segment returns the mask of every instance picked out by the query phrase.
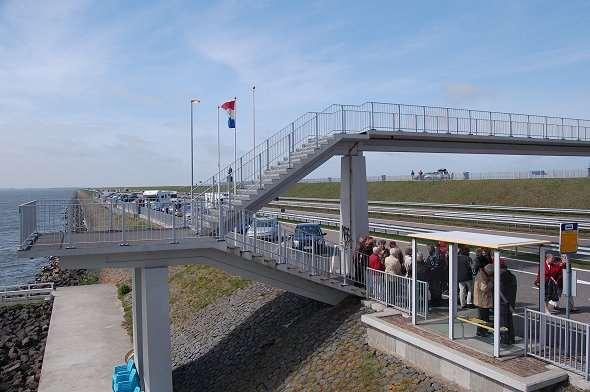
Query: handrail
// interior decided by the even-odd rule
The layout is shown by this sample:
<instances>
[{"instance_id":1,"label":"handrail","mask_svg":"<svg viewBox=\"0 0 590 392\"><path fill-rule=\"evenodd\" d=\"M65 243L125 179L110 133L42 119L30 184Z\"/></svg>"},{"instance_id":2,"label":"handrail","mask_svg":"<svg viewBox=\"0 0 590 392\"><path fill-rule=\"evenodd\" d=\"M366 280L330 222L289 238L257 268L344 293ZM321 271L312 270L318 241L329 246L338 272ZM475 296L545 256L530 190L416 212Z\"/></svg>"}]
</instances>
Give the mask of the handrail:
<instances>
[{"instance_id":1,"label":"handrail","mask_svg":"<svg viewBox=\"0 0 590 392\"><path fill-rule=\"evenodd\" d=\"M223 183L222 176L232 166L234 179L241 184L256 185L256 179L262 176L263 169L288 158L294 152L295 148L311 138L323 137L335 133L360 132L372 129L376 130L468 134L495 136L523 137L553 140L558 139L584 141L590 141L590 120L562 117L457 108L374 102L366 102L360 105L331 105L320 112L307 112L262 142L239 158L237 162L232 162L199 185L197 198L203 198L205 193L215 193L218 181Z\"/></svg>"}]
</instances>

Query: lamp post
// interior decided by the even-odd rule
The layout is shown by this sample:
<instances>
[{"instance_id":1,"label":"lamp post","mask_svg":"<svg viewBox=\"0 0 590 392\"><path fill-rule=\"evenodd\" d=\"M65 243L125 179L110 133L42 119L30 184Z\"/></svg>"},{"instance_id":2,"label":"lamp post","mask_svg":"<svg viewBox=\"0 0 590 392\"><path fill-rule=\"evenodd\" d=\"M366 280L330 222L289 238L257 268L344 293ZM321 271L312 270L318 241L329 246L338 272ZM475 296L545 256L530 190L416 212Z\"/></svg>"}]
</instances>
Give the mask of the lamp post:
<instances>
[{"instance_id":1,"label":"lamp post","mask_svg":"<svg viewBox=\"0 0 590 392\"><path fill-rule=\"evenodd\" d=\"M196 230L196 219L194 195L194 147L193 124L193 104L201 103L199 99L194 98L190 100L190 135L191 157L191 188L190 186L191 223Z\"/></svg>"},{"instance_id":2,"label":"lamp post","mask_svg":"<svg viewBox=\"0 0 590 392\"><path fill-rule=\"evenodd\" d=\"M194 98L190 100L190 135L191 143L190 141L191 151L191 184L190 191L191 203L193 203L194 178L194 147L193 124L193 104L201 103L199 99Z\"/></svg>"}]
</instances>

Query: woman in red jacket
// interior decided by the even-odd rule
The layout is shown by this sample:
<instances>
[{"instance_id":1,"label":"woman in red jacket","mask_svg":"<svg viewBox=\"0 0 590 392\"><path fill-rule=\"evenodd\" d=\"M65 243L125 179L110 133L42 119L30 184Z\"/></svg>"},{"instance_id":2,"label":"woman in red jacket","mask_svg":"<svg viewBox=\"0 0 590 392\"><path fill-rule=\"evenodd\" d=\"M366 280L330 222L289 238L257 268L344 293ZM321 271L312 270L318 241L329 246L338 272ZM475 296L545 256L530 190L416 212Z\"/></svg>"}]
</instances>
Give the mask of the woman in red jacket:
<instances>
[{"instance_id":1,"label":"woman in red jacket","mask_svg":"<svg viewBox=\"0 0 590 392\"><path fill-rule=\"evenodd\" d=\"M565 263L560 258L556 258L553 254L547 254L544 263L545 283L545 313L556 313L556 306L562 293L563 287L562 283L563 281L563 271L565 267ZM535 284L538 288L541 280L538 272Z\"/></svg>"}]
</instances>

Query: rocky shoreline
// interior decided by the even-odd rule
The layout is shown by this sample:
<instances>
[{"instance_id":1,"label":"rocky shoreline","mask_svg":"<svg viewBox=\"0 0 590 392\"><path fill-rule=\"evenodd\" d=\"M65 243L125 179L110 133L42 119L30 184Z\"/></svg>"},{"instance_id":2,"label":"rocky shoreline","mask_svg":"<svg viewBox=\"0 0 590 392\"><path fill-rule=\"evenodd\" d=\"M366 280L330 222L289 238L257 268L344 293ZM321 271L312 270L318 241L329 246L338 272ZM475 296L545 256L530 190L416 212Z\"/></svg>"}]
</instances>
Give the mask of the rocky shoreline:
<instances>
[{"instance_id":1,"label":"rocky shoreline","mask_svg":"<svg viewBox=\"0 0 590 392\"><path fill-rule=\"evenodd\" d=\"M87 284L88 278L88 271L84 269L62 269L59 262L59 258L53 256L49 258L49 263L41 268L40 272L35 275L35 283L45 283L54 282L54 287L73 286L77 286L81 284Z\"/></svg>"},{"instance_id":2,"label":"rocky shoreline","mask_svg":"<svg viewBox=\"0 0 590 392\"><path fill-rule=\"evenodd\" d=\"M356 298L351 298L334 307L257 283L253 284L215 302L194 315L193 319L181 326L172 328L172 350L174 390L178 392L200 390L229 392L234 391L414 391L454 391L456 387L428 375L396 358L377 352L366 344L366 328L360 323L360 316L367 311Z\"/></svg>"},{"instance_id":3,"label":"rocky shoreline","mask_svg":"<svg viewBox=\"0 0 590 392\"><path fill-rule=\"evenodd\" d=\"M52 301L0 307L0 391L15 392L32 392L37 391L42 365L52 308Z\"/></svg>"}]
</instances>

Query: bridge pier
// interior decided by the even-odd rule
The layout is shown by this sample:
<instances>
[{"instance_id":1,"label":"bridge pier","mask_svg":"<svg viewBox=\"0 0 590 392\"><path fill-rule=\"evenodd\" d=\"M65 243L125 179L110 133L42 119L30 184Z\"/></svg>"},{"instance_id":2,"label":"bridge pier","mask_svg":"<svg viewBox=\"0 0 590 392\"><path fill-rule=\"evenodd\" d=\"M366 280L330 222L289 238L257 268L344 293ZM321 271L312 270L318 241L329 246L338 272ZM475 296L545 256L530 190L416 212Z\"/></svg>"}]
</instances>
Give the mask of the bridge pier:
<instances>
[{"instance_id":1,"label":"bridge pier","mask_svg":"<svg viewBox=\"0 0 590 392\"><path fill-rule=\"evenodd\" d=\"M356 153L344 155L341 159L340 215L340 242L344 248L345 267L349 270L340 272L347 275L353 274L352 259L352 251L359 237L368 233L368 191L366 171L366 161L361 151ZM354 276L358 281L360 276Z\"/></svg>"},{"instance_id":2,"label":"bridge pier","mask_svg":"<svg viewBox=\"0 0 590 392\"><path fill-rule=\"evenodd\" d=\"M135 356L135 361L145 392L172 392L172 369L170 353L169 315L168 292L168 268L164 266L147 268L133 268L133 344Z\"/></svg>"}]
</instances>

